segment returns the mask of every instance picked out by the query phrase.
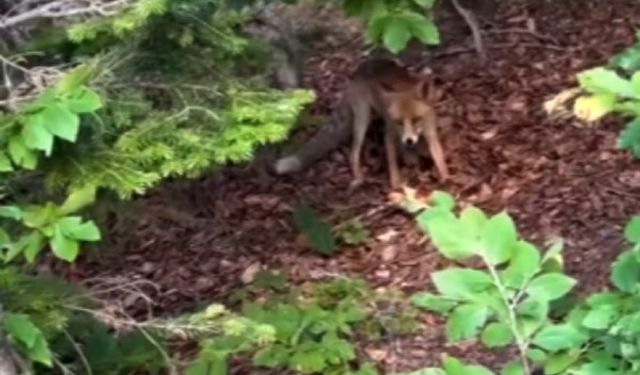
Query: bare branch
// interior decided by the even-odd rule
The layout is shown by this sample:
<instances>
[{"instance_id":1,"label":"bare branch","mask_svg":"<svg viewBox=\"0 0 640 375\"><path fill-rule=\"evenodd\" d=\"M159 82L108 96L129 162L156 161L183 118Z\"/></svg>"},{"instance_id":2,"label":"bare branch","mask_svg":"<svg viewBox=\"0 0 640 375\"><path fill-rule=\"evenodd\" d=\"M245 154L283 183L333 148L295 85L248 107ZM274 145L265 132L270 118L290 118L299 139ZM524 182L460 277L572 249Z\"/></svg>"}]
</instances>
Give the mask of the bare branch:
<instances>
[{"instance_id":1,"label":"bare branch","mask_svg":"<svg viewBox=\"0 0 640 375\"><path fill-rule=\"evenodd\" d=\"M483 63L487 61L486 50L484 47L481 34L479 25L477 20L475 16L472 12L461 5L458 0L450 0L456 10L463 18L471 30L473 38L475 48L480 58Z\"/></svg>"},{"instance_id":2,"label":"bare branch","mask_svg":"<svg viewBox=\"0 0 640 375\"><path fill-rule=\"evenodd\" d=\"M27 0L27 3L41 3L30 9L19 13L12 9L13 16L5 16L0 19L0 29L7 29L23 23L37 19L70 18L80 16L100 16L107 17L116 15L119 12L133 4L133 0L55 0L46 2Z\"/></svg>"}]
</instances>

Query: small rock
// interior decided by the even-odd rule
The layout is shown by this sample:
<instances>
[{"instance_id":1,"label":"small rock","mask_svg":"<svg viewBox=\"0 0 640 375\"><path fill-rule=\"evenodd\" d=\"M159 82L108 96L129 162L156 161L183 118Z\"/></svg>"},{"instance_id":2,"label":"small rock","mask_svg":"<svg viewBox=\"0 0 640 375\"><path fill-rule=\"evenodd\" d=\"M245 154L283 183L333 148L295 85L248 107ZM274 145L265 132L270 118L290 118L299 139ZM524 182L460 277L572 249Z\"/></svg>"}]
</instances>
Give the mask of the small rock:
<instances>
[{"instance_id":1,"label":"small rock","mask_svg":"<svg viewBox=\"0 0 640 375\"><path fill-rule=\"evenodd\" d=\"M155 264L151 262L146 262L142 264L140 271L144 274L150 274L155 271Z\"/></svg>"},{"instance_id":2,"label":"small rock","mask_svg":"<svg viewBox=\"0 0 640 375\"><path fill-rule=\"evenodd\" d=\"M256 276L258 273L262 268L262 266L260 262L255 262L245 269L241 276L240 277L241 281L245 284L249 284L251 283L255 280Z\"/></svg>"},{"instance_id":3,"label":"small rock","mask_svg":"<svg viewBox=\"0 0 640 375\"><path fill-rule=\"evenodd\" d=\"M375 276L378 278L383 279L387 279L390 277L391 273L389 270L379 270L375 272Z\"/></svg>"},{"instance_id":4,"label":"small rock","mask_svg":"<svg viewBox=\"0 0 640 375\"><path fill-rule=\"evenodd\" d=\"M383 233L377 236L375 238L381 242L388 242L398 235L398 231L392 229L388 229L390 230L387 230Z\"/></svg>"},{"instance_id":5,"label":"small rock","mask_svg":"<svg viewBox=\"0 0 640 375\"><path fill-rule=\"evenodd\" d=\"M381 254L381 258L383 262L389 262L395 258L397 254L397 247L392 245L388 245L390 246L385 246L382 250Z\"/></svg>"}]
</instances>

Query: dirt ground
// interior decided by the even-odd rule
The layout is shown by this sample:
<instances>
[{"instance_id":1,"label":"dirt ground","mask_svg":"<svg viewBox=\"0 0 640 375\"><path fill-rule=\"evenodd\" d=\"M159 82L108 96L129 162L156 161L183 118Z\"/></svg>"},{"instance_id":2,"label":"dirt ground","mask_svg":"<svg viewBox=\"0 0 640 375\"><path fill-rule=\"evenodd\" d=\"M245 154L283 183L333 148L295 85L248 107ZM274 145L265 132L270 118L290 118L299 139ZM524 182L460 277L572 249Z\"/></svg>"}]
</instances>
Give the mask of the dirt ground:
<instances>
[{"instance_id":1,"label":"dirt ground","mask_svg":"<svg viewBox=\"0 0 640 375\"><path fill-rule=\"evenodd\" d=\"M493 214L503 209L513 216L522 235L540 246L555 235L566 240L565 256L568 272L580 280L582 288L590 290L605 287L611 262L624 247L621 231L630 216L640 212L640 166L629 154L614 147L623 122L610 119L593 128L580 128L575 120L549 121L542 108L543 101L564 88L574 85L576 72L605 63L610 56L633 43L635 29L640 22L640 8L621 1L586 1L551 3L547 6L510 5L501 7L495 30L484 33L491 60L486 67L472 63L478 59L467 46L441 54L431 65L445 94L437 107L444 126L441 133L454 181L439 185L432 167L409 171L412 186L427 192L440 188L453 194L460 203L472 203ZM76 280L95 277L150 280L158 287L152 293L151 311L158 316L191 310L198 305L226 299L234 288L243 285L241 278L250 268L286 269L293 282L317 280L334 275L363 276L376 287L399 287L409 293L429 287L429 273L442 267L443 262L407 215L389 203L384 158L374 144L366 157L368 182L354 193L347 190L350 175L344 146L302 174L277 178L248 167L231 167L199 181L168 186L149 194L136 204L143 209L135 224L134 236L122 239L125 250L107 260L90 256L63 273ZM386 373L409 370L439 363L439 355L445 351L491 365L500 355L470 347L446 347L439 321L424 315L425 331L413 338L392 339L362 349L362 356L373 356ZM329 259L313 254L301 245L292 221L292 208L302 199L334 222L360 215L373 234L365 246L344 249ZM323 103L334 103L356 58L348 47L318 57L308 72L311 84L317 89ZM148 300L122 300L131 310L146 308ZM240 365L233 374L258 373Z\"/></svg>"}]
</instances>

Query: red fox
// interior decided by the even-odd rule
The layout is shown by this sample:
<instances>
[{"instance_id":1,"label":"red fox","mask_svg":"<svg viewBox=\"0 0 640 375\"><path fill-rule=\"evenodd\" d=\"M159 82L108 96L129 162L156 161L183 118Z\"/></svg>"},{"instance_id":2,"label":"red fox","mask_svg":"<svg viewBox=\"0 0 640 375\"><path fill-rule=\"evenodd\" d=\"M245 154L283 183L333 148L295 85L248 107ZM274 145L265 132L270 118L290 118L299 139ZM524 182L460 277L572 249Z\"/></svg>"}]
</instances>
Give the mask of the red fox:
<instances>
[{"instance_id":1,"label":"red fox","mask_svg":"<svg viewBox=\"0 0 640 375\"><path fill-rule=\"evenodd\" d=\"M300 171L351 137L350 165L353 176L351 187L356 187L362 184L364 177L361 167L361 151L369 125L376 115L385 122L385 146L391 189L397 189L402 185L402 179L398 164L398 140L403 146L416 147L420 140L426 140L426 146L434 161L441 181L447 180L449 174L443 150L437 132L437 118L432 105L432 90L425 94L428 79L413 74L403 66L390 59L372 59L364 62L358 67L346 89L342 99L331 116L329 125L323 128L303 146L292 154L276 161L273 168L276 173L281 175Z\"/></svg>"}]
</instances>

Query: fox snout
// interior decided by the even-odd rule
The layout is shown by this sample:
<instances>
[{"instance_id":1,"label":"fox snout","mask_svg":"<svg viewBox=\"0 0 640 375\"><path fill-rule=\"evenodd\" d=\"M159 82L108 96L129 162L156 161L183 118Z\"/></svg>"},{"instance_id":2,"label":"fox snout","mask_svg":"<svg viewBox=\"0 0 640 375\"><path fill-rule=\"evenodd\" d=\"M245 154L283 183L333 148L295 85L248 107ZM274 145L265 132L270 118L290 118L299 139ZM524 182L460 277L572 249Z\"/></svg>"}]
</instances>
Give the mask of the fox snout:
<instances>
[{"instance_id":1,"label":"fox snout","mask_svg":"<svg viewBox=\"0 0 640 375\"><path fill-rule=\"evenodd\" d=\"M419 138L419 134L411 123L405 123L403 127L401 138L402 143L406 146L412 146L418 143Z\"/></svg>"},{"instance_id":2,"label":"fox snout","mask_svg":"<svg viewBox=\"0 0 640 375\"><path fill-rule=\"evenodd\" d=\"M410 134L412 135L404 136L402 138L402 142L407 146L412 146L418 143L418 136L415 134Z\"/></svg>"}]
</instances>

